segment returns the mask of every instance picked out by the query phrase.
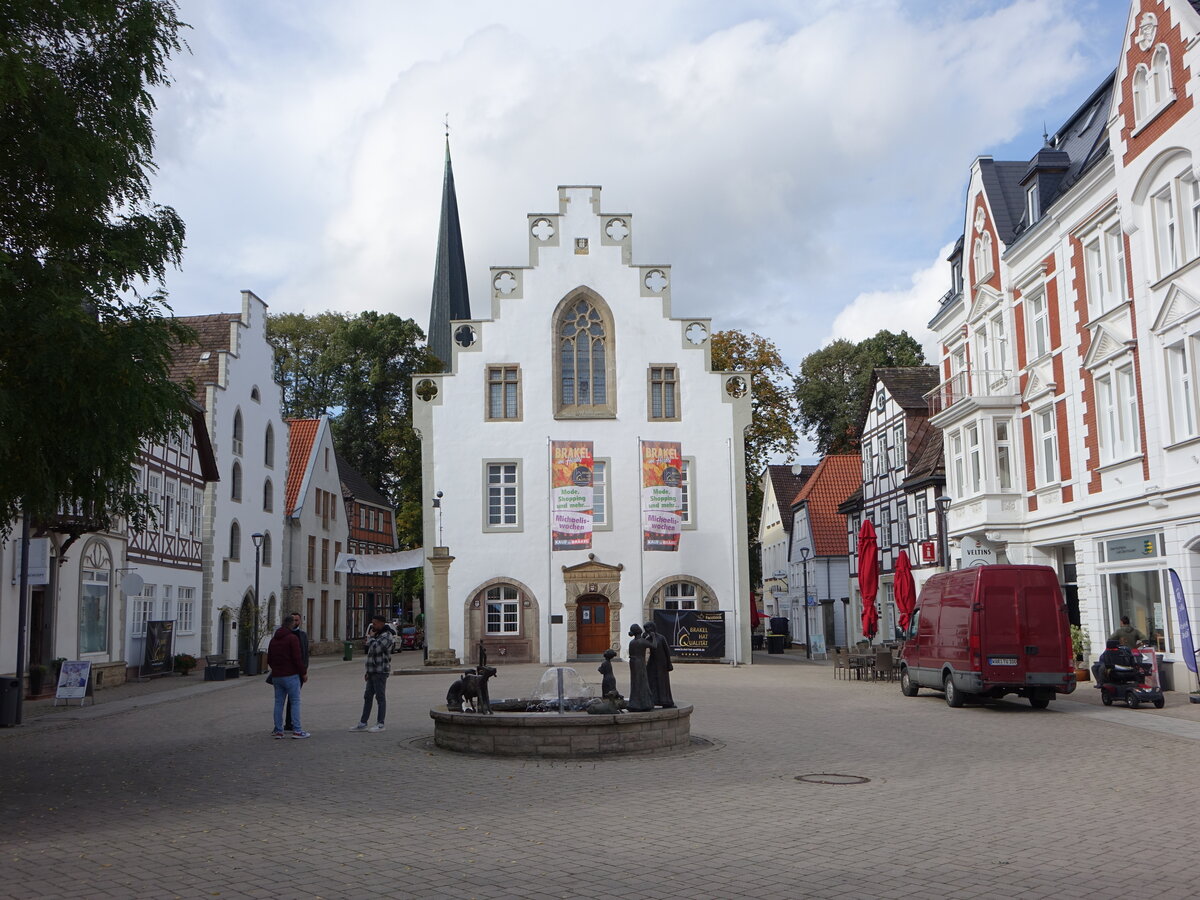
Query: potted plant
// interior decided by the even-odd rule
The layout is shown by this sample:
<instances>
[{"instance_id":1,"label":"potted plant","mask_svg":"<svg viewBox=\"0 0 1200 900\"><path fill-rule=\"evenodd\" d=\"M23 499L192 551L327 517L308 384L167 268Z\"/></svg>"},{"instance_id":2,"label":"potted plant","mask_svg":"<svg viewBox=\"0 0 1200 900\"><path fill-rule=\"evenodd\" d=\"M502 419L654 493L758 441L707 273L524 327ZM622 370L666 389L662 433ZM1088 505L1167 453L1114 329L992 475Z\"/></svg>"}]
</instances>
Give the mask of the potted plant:
<instances>
[{"instance_id":1,"label":"potted plant","mask_svg":"<svg viewBox=\"0 0 1200 900\"><path fill-rule=\"evenodd\" d=\"M190 654L184 653L175 655L174 660L174 670L180 674L185 676L189 674L192 669L196 667L197 661L195 657Z\"/></svg>"},{"instance_id":2,"label":"potted plant","mask_svg":"<svg viewBox=\"0 0 1200 900\"><path fill-rule=\"evenodd\" d=\"M40 664L34 664L29 666L28 672L29 678L29 696L34 697L40 696L43 692L49 671L47 666Z\"/></svg>"},{"instance_id":3,"label":"potted plant","mask_svg":"<svg viewBox=\"0 0 1200 900\"><path fill-rule=\"evenodd\" d=\"M1072 649L1075 660L1077 681L1090 681L1090 676L1087 661L1090 655L1091 646L1089 633L1079 625L1070 625Z\"/></svg>"}]
</instances>

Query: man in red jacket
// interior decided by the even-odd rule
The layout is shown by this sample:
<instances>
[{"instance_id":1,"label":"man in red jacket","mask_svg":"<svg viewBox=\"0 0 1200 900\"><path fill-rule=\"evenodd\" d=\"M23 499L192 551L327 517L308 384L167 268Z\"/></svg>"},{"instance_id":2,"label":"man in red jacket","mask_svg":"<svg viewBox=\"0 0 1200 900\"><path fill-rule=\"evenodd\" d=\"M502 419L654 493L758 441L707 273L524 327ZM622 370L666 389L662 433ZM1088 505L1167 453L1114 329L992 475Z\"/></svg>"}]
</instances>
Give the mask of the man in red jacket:
<instances>
[{"instance_id":1,"label":"man in red jacket","mask_svg":"<svg viewBox=\"0 0 1200 900\"><path fill-rule=\"evenodd\" d=\"M294 633L295 617L289 613L273 636L268 647L267 657L275 692L273 727L272 736L277 739L283 739L283 713L285 698L290 703L294 728L293 739L305 739L311 736L301 726L301 708L300 687L307 679L307 665L298 636Z\"/></svg>"}]
</instances>

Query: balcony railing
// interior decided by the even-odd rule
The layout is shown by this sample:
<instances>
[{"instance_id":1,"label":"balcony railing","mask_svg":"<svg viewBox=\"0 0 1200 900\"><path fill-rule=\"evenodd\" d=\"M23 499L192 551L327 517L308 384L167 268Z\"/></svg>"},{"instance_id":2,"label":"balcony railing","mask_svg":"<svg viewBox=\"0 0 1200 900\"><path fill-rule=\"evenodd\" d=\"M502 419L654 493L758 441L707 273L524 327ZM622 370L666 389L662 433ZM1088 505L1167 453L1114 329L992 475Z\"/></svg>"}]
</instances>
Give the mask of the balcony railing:
<instances>
[{"instance_id":1,"label":"balcony railing","mask_svg":"<svg viewBox=\"0 0 1200 900\"><path fill-rule=\"evenodd\" d=\"M958 373L939 384L937 388L925 395L929 408L929 416L934 416L965 400L971 399L978 400L990 399L994 401L1014 402L1019 392L1016 376L1006 371L973 369Z\"/></svg>"}]
</instances>

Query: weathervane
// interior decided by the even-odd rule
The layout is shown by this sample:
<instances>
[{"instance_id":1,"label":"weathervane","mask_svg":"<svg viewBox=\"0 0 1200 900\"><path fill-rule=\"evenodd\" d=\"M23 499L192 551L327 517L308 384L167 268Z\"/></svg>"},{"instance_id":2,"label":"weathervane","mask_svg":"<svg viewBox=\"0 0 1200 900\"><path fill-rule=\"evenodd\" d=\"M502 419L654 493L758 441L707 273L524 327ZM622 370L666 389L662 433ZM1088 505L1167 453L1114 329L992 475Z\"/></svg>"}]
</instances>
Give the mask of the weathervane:
<instances>
[{"instance_id":1,"label":"weathervane","mask_svg":"<svg viewBox=\"0 0 1200 900\"><path fill-rule=\"evenodd\" d=\"M444 119L445 135L448 139L449 133L448 111L447 112Z\"/></svg>"}]
</instances>

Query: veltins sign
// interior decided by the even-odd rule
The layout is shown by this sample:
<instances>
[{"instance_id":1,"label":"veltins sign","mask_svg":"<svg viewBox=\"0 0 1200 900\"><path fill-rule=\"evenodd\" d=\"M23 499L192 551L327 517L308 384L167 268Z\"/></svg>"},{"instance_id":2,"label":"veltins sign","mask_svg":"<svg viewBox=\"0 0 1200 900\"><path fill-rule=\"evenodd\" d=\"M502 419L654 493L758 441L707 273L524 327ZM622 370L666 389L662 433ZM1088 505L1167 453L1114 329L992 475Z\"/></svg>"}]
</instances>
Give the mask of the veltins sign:
<instances>
[{"instance_id":1,"label":"veltins sign","mask_svg":"<svg viewBox=\"0 0 1200 900\"><path fill-rule=\"evenodd\" d=\"M978 567L995 564L997 560L995 550L988 543L967 535L960 540L960 547L962 555L963 567Z\"/></svg>"}]
</instances>

